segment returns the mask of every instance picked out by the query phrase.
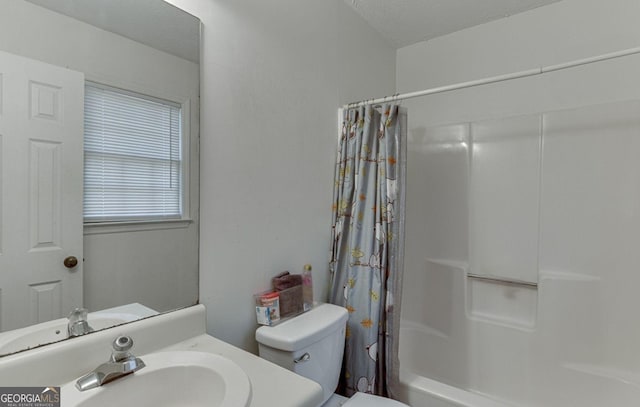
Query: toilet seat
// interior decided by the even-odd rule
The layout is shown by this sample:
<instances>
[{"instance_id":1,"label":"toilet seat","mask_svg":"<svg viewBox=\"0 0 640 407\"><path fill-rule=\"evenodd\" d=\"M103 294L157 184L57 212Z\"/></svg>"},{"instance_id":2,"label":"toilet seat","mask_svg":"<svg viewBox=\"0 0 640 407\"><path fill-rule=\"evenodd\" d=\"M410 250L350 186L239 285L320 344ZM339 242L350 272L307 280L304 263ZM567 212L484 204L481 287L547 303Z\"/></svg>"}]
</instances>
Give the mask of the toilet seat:
<instances>
[{"instance_id":1,"label":"toilet seat","mask_svg":"<svg viewBox=\"0 0 640 407\"><path fill-rule=\"evenodd\" d=\"M398 401L387 398L382 397L364 393L358 392L351 397L347 402L343 404L343 407L410 407L405 404Z\"/></svg>"}]
</instances>

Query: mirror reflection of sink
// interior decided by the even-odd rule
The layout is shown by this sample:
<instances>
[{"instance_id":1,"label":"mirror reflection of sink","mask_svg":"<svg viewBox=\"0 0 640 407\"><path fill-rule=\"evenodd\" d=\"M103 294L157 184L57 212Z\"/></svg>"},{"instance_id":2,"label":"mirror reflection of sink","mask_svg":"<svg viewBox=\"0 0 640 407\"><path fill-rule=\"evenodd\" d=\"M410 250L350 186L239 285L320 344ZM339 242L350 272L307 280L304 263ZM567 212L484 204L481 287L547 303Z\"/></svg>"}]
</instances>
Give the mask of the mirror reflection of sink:
<instances>
[{"instance_id":1,"label":"mirror reflection of sink","mask_svg":"<svg viewBox=\"0 0 640 407\"><path fill-rule=\"evenodd\" d=\"M75 386L75 380L61 387L61 398L65 406L82 407L133 406L157 406L176 407L180 406L201 407L248 407L251 397L251 386L248 376L237 364L226 358L215 354L192 351L168 351L139 356L147 366L132 374L115 380L100 387L81 392Z\"/></svg>"},{"instance_id":2,"label":"mirror reflection of sink","mask_svg":"<svg viewBox=\"0 0 640 407\"><path fill-rule=\"evenodd\" d=\"M67 317L54 320L23 328L1 333L0 336L0 355L7 354L36 347L40 345L59 341L68 338L67 326L68 322ZM87 319L90 326L96 331L129 322L158 313L151 309L138 304L130 304L128 305L112 308L107 310L89 313Z\"/></svg>"},{"instance_id":3,"label":"mirror reflection of sink","mask_svg":"<svg viewBox=\"0 0 640 407\"><path fill-rule=\"evenodd\" d=\"M65 318L39 324L29 327L12 331L8 333L0 339L0 354L12 353L24 349L32 348L42 344L55 342L64 339L68 338L67 327L67 319ZM112 326L132 320L123 315L120 319L115 315L111 317L99 317L93 318L90 322L91 327L95 330L97 330Z\"/></svg>"}]
</instances>

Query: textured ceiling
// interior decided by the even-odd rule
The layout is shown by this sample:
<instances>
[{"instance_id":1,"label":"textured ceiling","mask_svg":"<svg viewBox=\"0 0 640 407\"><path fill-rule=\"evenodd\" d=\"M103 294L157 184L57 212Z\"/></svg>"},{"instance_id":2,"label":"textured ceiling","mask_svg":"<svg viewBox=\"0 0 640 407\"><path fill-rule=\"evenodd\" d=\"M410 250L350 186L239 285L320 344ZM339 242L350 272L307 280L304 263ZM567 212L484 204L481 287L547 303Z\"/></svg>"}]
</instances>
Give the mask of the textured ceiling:
<instances>
[{"instance_id":1,"label":"textured ceiling","mask_svg":"<svg viewBox=\"0 0 640 407\"><path fill-rule=\"evenodd\" d=\"M197 18L161 0L26 0L35 4L117 34L171 54L197 63L199 59L199 36L200 24Z\"/></svg>"},{"instance_id":2,"label":"textured ceiling","mask_svg":"<svg viewBox=\"0 0 640 407\"><path fill-rule=\"evenodd\" d=\"M398 48L453 32L535 8L556 2L561 0L392 0L343 0L360 14L369 24Z\"/></svg>"}]
</instances>

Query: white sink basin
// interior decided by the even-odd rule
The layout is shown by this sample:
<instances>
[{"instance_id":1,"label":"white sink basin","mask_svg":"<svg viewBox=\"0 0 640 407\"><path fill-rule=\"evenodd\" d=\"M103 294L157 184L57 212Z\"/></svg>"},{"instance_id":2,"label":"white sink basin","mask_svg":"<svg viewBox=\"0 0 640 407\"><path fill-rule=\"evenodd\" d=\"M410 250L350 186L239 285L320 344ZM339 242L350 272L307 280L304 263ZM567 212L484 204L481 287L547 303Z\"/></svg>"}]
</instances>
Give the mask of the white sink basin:
<instances>
[{"instance_id":1,"label":"white sink basin","mask_svg":"<svg viewBox=\"0 0 640 407\"><path fill-rule=\"evenodd\" d=\"M247 375L238 365L226 358L215 354L192 351L169 351L139 356L147 366L134 373L115 380L100 387L81 392L75 386L75 380L61 387L61 405L71 407L151 406L176 407L248 407L251 397L251 385Z\"/></svg>"}]
</instances>

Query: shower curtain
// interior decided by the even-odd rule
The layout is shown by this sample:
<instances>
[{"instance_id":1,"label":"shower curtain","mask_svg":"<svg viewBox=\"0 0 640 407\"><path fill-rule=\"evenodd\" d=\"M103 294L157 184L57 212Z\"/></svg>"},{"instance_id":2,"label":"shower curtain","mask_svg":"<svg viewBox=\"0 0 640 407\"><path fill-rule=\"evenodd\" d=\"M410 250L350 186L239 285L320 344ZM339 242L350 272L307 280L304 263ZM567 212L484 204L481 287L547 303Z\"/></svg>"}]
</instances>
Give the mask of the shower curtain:
<instances>
[{"instance_id":1,"label":"shower curtain","mask_svg":"<svg viewBox=\"0 0 640 407\"><path fill-rule=\"evenodd\" d=\"M397 105L384 105L380 112L370 105L344 111L336 164L333 207L332 242L330 257L331 289L329 302L346 307L349 313L346 333L345 354L339 389L348 397L357 391L393 397L399 380L398 342L404 230L404 177L406 166L406 112Z\"/></svg>"}]
</instances>

